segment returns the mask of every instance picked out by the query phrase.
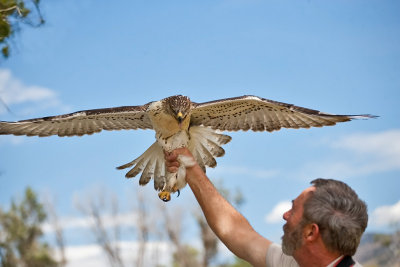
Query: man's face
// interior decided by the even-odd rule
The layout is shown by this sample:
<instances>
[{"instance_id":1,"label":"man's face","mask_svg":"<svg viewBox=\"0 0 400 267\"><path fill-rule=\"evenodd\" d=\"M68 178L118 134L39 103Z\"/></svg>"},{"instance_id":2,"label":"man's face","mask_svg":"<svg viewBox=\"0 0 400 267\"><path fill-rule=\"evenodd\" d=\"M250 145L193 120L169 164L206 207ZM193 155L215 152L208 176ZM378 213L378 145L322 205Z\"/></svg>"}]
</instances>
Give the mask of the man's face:
<instances>
[{"instance_id":1,"label":"man's face","mask_svg":"<svg viewBox=\"0 0 400 267\"><path fill-rule=\"evenodd\" d=\"M292 256L294 252L302 246L303 242L303 227L302 223L304 203L309 196L310 192L315 190L315 187L309 187L300 194L296 199L292 201L292 208L288 211L284 213L283 218L287 223L283 226L284 234L282 237L282 249L285 254Z\"/></svg>"}]
</instances>

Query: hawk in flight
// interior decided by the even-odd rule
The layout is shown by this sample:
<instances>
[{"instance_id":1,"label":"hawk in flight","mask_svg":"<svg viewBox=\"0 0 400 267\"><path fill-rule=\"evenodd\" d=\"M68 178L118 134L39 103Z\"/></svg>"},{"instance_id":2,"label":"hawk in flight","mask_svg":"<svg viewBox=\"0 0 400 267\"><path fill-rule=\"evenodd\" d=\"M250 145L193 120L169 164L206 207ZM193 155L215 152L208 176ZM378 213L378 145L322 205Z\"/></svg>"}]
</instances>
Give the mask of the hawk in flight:
<instances>
[{"instance_id":1,"label":"hawk in flight","mask_svg":"<svg viewBox=\"0 0 400 267\"><path fill-rule=\"evenodd\" d=\"M53 135L64 136L81 136L87 134L92 134L103 130L142 129L154 129L156 141L140 156L132 161L116 168L120 169L131 168L126 174L127 179L142 173L138 183L145 186L153 177L154 187L159 193L160 200L170 201L170 194L178 191L186 185L185 176L185 166L194 165L189 159L182 157L178 159L181 163L178 173L170 173L166 171L164 159L164 151L170 152L176 148L187 147L192 153L195 159L205 172L205 166L216 167L215 157L222 157L225 152L221 146L229 142L231 137L220 132L241 130L266 131L272 132L284 128L307 128L334 125L338 122L344 122L359 118L370 118L375 116L367 115L335 115L293 105L270 100L253 96L245 96L224 99L201 103L192 102L187 96L177 95L140 106L127 106L112 108L86 110L63 115L24 120L13 122L0 122L0 135L8 134L45 137Z\"/></svg>"}]
</instances>

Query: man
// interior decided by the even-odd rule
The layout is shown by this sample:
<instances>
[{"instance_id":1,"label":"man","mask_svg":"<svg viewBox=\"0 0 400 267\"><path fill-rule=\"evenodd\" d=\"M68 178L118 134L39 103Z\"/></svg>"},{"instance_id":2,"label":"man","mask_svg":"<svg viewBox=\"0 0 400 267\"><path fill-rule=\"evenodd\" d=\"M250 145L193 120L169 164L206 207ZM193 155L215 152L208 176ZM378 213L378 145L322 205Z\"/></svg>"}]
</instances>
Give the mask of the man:
<instances>
[{"instance_id":1,"label":"man","mask_svg":"<svg viewBox=\"0 0 400 267\"><path fill-rule=\"evenodd\" d=\"M221 196L207 177L198 164L186 168L186 180L194 194L202 209L209 225L218 237L234 254L255 266L265 266L269 267L282 266L327 267L362 266L358 263L353 261L351 257L355 253L367 224L368 218L366 205L351 188L341 182L330 179L318 179L313 181L312 186L304 190L297 198L292 201L292 208L283 215L286 222L282 239L282 247L259 235L242 215ZM177 159L179 154L194 159L189 150L184 147L165 154L167 169L171 172L176 172L180 164Z\"/></svg>"}]
</instances>

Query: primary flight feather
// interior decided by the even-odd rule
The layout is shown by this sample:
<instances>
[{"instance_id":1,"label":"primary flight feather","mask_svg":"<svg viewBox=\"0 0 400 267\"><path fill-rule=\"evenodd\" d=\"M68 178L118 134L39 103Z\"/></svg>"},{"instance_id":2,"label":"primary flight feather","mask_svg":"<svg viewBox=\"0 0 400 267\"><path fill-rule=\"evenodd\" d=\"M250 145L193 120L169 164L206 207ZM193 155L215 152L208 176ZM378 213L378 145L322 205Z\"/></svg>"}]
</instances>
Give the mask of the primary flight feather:
<instances>
[{"instance_id":1,"label":"primary flight feather","mask_svg":"<svg viewBox=\"0 0 400 267\"><path fill-rule=\"evenodd\" d=\"M170 194L178 191L186 185L185 176L185 167L194 164L189 159L180 157L181 165L177 173L170 173L166 171L164 160L164 151L170 152L176 148L187 147L192 153L195 159L202 168L216 166L215 157L223 156L225 152L221 146L229 142L232 138L220 131L274 131L283 128L304 128L328 126L358 118L370 118L375 116L367 115L336 115L325 113L315 110L253 96L246 96L230 98L201 103L192 102L187 96L177 95L140 106L127 106L112 108L86 110L63 115L10 122L0 122L0 135L8 134L45 137L53 135L64 136L80 136L107 130L153 129L156 133L156 141L140 156L134 160L119 167L121 169L132 167L125 176L131 178L142 172L139 183L145 186L153 177L155 190L160 191L159 196L164 201L170 201Z\"/></svg>"}]
</instances>

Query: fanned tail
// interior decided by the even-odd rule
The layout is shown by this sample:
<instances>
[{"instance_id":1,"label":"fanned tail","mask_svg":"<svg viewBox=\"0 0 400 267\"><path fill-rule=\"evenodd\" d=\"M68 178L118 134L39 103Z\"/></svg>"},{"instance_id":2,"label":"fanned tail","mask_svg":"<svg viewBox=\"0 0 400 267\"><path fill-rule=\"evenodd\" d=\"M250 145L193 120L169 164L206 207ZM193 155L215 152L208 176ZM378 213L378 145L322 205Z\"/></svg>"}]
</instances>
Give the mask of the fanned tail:
<instances>
[{"instance_id":1,"label":"fanned tail","mask_svg":"<svg viewBox=\"0 0 400 267\"><path fill-rule=\"evenodd\" d=\"M165 185L165 178L166 172L164 158L163 150L161 146L155 141L141 156L126 164L117 167L117 169L123 169L128 168L134 166L131 170L126 173L126 178L131 178L137 175L142 172L139 182L140 185L146 185L153 177L154 181L154 188L159 191L163 189Z\"/></svg>"},{"instance_id":2,"label":"fanned tail","mask_svg":"<svg viewBox=\"0 0 400 267\"><path fill-rule=\"evenodd\" d=\"M214 168L217 164L215 158L216 157L220 157L225 154L225 150L221 146L231 141L231 137L227 135L219 133L219 131L214 130L210 128L201 126L192 126L189 130L190 140L187 148L191 151L194 157L204 172L206 170L206 166Z\"/></svg>"},{"instance_id":3,"label":"fanned tail","mask_svg":"<svg viewBox=\"0 0 400 267\"><path fill-rule=\"evenodd\" d=\"M121 169L132 168L125 174L126 178L131 178L136 176L142 172L139 182L140 185L146 185L152 179L154 179L154 188L158 191L162 191L160 198L167 202L170 198L170 192L175 192L182 188L186 185L186 167L191 166L195 163L188 158L183 156L178 157L178 160L181 164L177 173L170 173L166 171L164 155L163 149L159 142L155 142L140 156L132 161L116 168ZM199 126L194 126L189 129L190 141L189 139L188 148L192 153L195 159L204 171L206 167L215 167L217 163L214 157L220 157L224 155L225 151L221 146L227 143L231 140L230 136L222 134L217 131L207 127Z\"/></svg>"}]
</instances>

